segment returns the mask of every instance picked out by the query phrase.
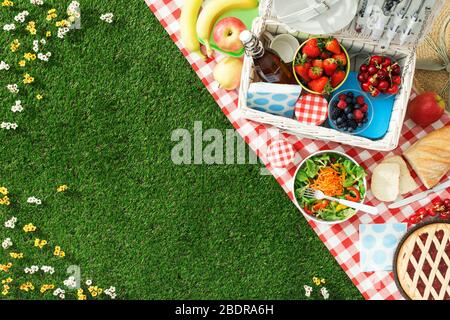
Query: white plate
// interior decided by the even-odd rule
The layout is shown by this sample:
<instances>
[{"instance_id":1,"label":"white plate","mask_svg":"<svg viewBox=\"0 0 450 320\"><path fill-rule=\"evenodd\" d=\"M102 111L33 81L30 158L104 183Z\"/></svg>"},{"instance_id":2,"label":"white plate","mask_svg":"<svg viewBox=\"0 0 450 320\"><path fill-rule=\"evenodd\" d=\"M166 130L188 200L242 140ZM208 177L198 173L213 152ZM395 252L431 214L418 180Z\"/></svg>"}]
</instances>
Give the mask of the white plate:
<instances>
[{"instance_id":1,"label":"white plate","mask_svg":"<svg viewBox=\"0 0 450 320\"><path fill-rule=\"evenodd\" d=\"M358 0L342 0L337 3L329 10L317 17L306 22L299 22L286 24L291 28L295 30L314 35L334 33L344 28L350 24L356 15L358 7ZM316 0L273 0L274 10L277 17L287 15L306 8L316 3ZM278 19L283 22L281 18Z\"/></svg>"}]
</instances>

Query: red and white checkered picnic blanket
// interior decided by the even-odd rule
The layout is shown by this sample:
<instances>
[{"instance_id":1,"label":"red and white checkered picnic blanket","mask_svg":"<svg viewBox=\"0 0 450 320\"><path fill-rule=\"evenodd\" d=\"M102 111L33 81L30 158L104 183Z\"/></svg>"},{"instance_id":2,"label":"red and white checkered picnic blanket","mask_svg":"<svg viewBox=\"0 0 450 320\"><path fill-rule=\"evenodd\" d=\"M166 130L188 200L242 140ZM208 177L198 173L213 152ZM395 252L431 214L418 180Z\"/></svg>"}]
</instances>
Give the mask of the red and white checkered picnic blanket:
<instances>
[{"instance_id":1,"label":"red and white checkered picnic blanket","mask_svg":"<svg viewBox=\"0 0 450 320\"><path fill-rule=\"evenodd\" d=\"M378 206L382 214L375 217L365 214L358 214L345 223L331 226L308 222L344 270L366 299L401 299L402 297L395 284L392 272L361 272L359 267L358 232L358 226L362 223L379 223L402 222L417 209L429 203L430 199L425 199L407 206L400 209L390 210L385 205L376 200L369 191L367 204ZM293 196L291 188L296 167L292 166L285 169L274 168L267 162L266 153L268 143L271 139L267 126L244 119L237 107L238 95L235 91L230 92L220 89L213 79L213 69L215 61L203 61L199 56L189 53L184 47L180 40L179 25L180 10L183 0L145 0L148 6L158 19L189 62L231 123L237 131L262 160L278 182L292 200ZM286 140L290 142L302 158L316 151L331 149L347 153L362 165L369 173L384 157L394 154L400 154L416 141L435 129L439 128L450 123L450 117L445 116L442 120L425 129L415 125L412 121L407 120L404 125L400 142L400 147L393 152L378 152L338 144L299 138L291 135L283 134ZM449 188L437 195L445 198L450 197Z\"/></svg>"},{"instance_id":2,"label":"red and white checkered picnic blanket","mask_svg":"<svg viewBox=\"0 0 450 320\"><path fill-rule=\"evenodd\" d=\"M306 94L301 96L297 103L295 107L295 117L299 122L307 124L320 125L324 123L327 118L328 112L328 103L326 99L322 96L317 95L313 94Z\"/></svg>"}]
</instances>

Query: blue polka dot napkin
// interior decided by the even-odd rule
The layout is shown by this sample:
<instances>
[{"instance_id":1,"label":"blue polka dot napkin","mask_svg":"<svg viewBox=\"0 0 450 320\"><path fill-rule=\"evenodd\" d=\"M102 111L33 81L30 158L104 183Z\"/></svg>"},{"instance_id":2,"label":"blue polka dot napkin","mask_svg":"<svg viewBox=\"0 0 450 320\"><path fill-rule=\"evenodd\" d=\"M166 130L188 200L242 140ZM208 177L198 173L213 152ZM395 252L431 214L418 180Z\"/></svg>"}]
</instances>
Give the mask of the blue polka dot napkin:
<instances>
[{"instance_id":1,"label":"blue polka dot napkin","mask_svg":"<svg viewBox=\"0 0 450 320\"><path fill-rule=\"evenodd\" d=\"M295 106L302 90L299 85L274 84L258 82L250 84L250 86L247 95L247 104L249 108L272 114L290 118L293 118Z\"/></svg>"},{"instance_id":2,"label":"blue polka dot napkin","mask_svg":"<svg viewBox=\"0 0 450 320\"><path fill-rule=\"evenodd\" d=\"M359 227L359 233L360 239L359 243L360 249L360 267L362 272L381 271L391 271L393 268L393 257L397 246L402 236L406 233L407 227L407 223L389 223L385 224L361 224Z\"/></svg>"}]
</instances>

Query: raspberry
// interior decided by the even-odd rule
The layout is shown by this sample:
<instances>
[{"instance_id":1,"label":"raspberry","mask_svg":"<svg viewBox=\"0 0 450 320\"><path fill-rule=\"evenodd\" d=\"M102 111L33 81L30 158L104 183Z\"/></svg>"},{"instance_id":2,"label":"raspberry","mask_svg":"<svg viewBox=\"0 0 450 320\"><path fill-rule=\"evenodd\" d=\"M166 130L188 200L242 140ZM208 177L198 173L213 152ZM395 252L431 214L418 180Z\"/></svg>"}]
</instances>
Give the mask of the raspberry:
<instances>
[{"instance_id":1,"label":"raspberry","mask_svg":"<svg viewBox=\"0 0 450 320\"><path fill-rule=\"evenodd\" d=\"M344 94L340 94L339 96L339 100L346 100L347 96Z\"/></svg>"},{"instance_id":2,"label":"raspberry","mask_svg":"<svg viewBox=\"0 0 450 320\"><path fill-rule=\"evenodd\" d=\"M364 103L365 104L362 104L360 109L359 110L364 113L367 113L368 109L368 104Z\"/></svg>"},{"instance_id":3,"label":"raspberry","mask_svg":"<svg viewBox=\"0 0 450 320\"><path fill-rule=\"evenodd\" d=\"M345 100L340 100L337 105L338 108L341 109L345 109L347 106L347 104Z\"/></svg>"},{"instance_id":4,"label":"raspberry","mask_svg":"<svg viewBox=\"0 0 450 320\"><path fill-rule=\"evenodd\" d=\"M359 121L363 119L364 118L364 114L365 113L361 112L361 110L357 109L356 111L355 109L353 113L355 120Z\"/></svg>"},{"instance_id":5,"label":"raspberry","mask_svg":"<svg viewBox=\"0 0 450 320\"><path fill-rule=\"evenodd\" d=\"M363 96L359 96L356 98L356 102L361 105L365 104L365 100Z\"/></svg>"}]
</instances>

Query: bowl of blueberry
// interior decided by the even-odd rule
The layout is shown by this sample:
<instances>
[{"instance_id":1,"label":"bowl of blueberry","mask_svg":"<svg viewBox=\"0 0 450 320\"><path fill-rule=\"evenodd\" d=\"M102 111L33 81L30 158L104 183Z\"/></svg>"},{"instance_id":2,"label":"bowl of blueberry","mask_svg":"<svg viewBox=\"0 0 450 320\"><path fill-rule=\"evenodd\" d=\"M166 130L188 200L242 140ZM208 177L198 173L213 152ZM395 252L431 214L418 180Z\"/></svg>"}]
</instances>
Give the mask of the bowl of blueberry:
<instances>
[{"instance_id":1,"label":"bowl of blueberry","mask_svg":"<svg viewBox=\"0 0 450 320\"><path fill-rule=\"evenodd\" d=\"M335 94L332 98L329 104L329 123L332 128L341 132L352 134L360 134L369 127L373 119L373 106L368 96L361 91L357 90L348 89Z\"/></svg>"}]
</instances>

